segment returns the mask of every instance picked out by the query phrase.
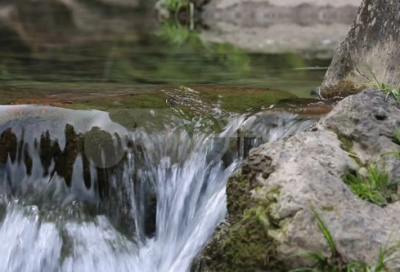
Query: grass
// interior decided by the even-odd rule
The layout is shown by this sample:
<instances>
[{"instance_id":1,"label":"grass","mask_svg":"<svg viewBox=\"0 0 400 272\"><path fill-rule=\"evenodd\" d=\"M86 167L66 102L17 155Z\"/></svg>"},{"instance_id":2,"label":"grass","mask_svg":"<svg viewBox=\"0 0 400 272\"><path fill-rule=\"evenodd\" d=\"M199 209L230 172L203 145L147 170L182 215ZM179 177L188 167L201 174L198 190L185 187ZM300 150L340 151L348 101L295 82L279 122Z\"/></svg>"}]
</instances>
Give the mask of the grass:
<instances>
[{"instance_id":1,"label":"grass","mask_svg":"<svg viewBox=\"0 0 400 272\"><path fill-rule=\"evenodd\" d=\"M168 10L173 13L178 13L180 9L185 7L190 9L190 5L194 7L194 3L201 4L207 1L203 0L164 0L163 2L163 6Z\"/></svg>"},{"instance_id":2,"label":"grass","mask_svg":"<svg viewBox=\"0 0 400 272\"><path fill-rule=\"evenodd\" d=\"M189 4L189 1L187 0L164 0L163 5L167 10L175 14L179 12L180 9L184 6Z\"/></svg>"},{"instance_id":3,"label":"grass","mask_svg":"<svg viewBox=\"0 0 400 272\"><path fill-rule=\"evenodd\" d=\"M295 256L301 256L315 261L314 265L310 267L295 269L289 272L302 271L325 272L390 272L386 267L387 262L394 259L393 255L398 249L399 244L389 247L387 243L385 247L381 248L379 254L377 262L373 265L368 265L362 262L354 262L348 263L344 255L338 249L329 230L319 215L313 207L310 208L317 220L319 230L321 231L328 243L331 251L331 256L326 258L322 253L315 251L307 251L299 254L295 254Z\"/></svg>"},{"instance_id":4,"label":"grass","mask_svg":"<svg viewBox=\"0 0 400 272\"><path fill-rule=\"evenodd\" d=\"M371 164L367 166L367 175L363 176L359 174L347 174L344 180L349 186L353 193L358 196L362 199L370 202L380 206L384 206L390 203L391 198L391 194L395 192L397 185L389 180L387 173L378 170L374 165Z\"/></svg>"},{"instance_id":5,"label":"grass","mask_svg":"<svg viewBox=\"0 0 400 272\"><path fill-rule=\"evenodd\" d=\"M398 103L400 103L400 84L396 87L391 86L385 83L379 81L373 72L371 67L367 64L366 63L367 68L370 72L374 79L375 83L376 84L372 84L372 88L381 90L385 92L387 94L385 100L387 100L388 96L391 95L395 98Z\"/></svg>"},{"instance_id":6,"label":"grass","mask_svg":"<svg viewBox=\"0 0 400 272\"><path fill-rule=\"evenodd\" d=\"M206 1L202 0L164 0L163 5L168 11L174 15L176 21L178 21L178 16L182 9L185 9L189 11L189 20L190 30L194 30L194 19L195 7L195 3L200 4L204 3Z\"/></svg>"}]
</instances>

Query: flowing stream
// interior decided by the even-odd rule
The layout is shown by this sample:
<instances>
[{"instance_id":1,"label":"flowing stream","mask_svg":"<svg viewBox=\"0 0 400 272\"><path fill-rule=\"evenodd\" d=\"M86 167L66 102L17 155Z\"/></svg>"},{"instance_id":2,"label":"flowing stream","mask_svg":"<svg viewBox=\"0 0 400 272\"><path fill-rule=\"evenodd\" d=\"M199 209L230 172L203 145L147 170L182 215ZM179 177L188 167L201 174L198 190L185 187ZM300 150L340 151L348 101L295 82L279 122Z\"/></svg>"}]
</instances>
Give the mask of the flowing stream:
<instances>
[{"instance_id":1,"label":"flowing stream","mask_svg":"<svg viewBox=\"0 0 400 272\"><path fill-rule=\"evenodd\" d=\"M130 131L110 120L108 113L99 111L78 111L46 107L24 106L1 106L0 114L0 271L18 272L189 272L193 260L200 252L212 235L215 228L224 218L226 211L225 185L229 176L240 167L241 159L236 152L228 153L233 140L237 139L236 130L241 127L250 127L255 123L256 131L260 132L260 124L246 116L231 116L224 125L221 133L196 132L186 129L187 120L178 120L172 128L151 132L140 128ZM265 123L264 131L269 131L252 144L274 140L303 129L315 121L308 118L302 119L290 114L281 118L271 126ZM96 135L106 135L113 148L109 148ZM98 126L105 134L93 129ZM68 165L72 171L64 171ZM66 150L74 155L66 155Z\"/></svg>"}]
</instances>

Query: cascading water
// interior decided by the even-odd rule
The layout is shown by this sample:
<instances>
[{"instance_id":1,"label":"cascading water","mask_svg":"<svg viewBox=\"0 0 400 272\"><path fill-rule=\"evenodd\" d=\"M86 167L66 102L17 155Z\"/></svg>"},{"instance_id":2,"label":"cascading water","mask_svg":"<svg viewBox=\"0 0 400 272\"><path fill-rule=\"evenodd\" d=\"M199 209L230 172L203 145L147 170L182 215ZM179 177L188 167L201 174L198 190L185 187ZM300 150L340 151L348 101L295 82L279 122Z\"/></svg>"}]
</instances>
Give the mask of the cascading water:
<instances>
[{"instance_id":1,"label":"cascading water","mask_svg":"<svg viewBox=\"0 0 400 272\"><path fill-rule=\"evenodd\" d=\"M200 253L218 224L225 217L225 185L228 178L240 165L240 160L233 157L227 165L222 162L221 155L226 151L232 137L236 138L235 131L242 125L248 129L252 119L245 122L245 116L233 117L220 134L194 133L186 128L187 121L180 120L167 130L150 132L140 129L129 131L110 120L107 113L96 111L76 111L44 107L19 107L5 106L0 108L0 224L0 271L15 272L107 272L112 271L125 272L188 272L195 256ZM284 122L270 130L274 139L304 128L302 125Z\"/></svg>"}]
</instances>

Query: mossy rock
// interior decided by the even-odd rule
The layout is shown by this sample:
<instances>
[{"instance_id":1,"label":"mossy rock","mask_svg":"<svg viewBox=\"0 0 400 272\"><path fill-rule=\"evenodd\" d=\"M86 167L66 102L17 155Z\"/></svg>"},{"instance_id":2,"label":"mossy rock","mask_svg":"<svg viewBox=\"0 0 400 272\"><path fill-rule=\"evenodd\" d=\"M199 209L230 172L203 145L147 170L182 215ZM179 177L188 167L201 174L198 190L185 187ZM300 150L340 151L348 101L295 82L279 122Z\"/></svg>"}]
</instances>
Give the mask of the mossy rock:
<instances>
[{"instance_id":1,"label":"mossy rock","mask_svg":"<svg viewBox=\"0 0 400 272\"><path fill-rule=\"evenodd\" d=\"M277 257L276 246L273 239L268 234L268 230L265 224L265 219L267 211L267 207L260 206L252 201L250 192L252 189L246 175L237 173L228 179L227 188L228 221L221 224L216 230L213 238L203 251L201 257L196 260L194 265L201 271L214 272L247 272L270 271L283 271L283 264Z\"/></svg>"},{"instance_id":2,"label":"mossy rock","mask_svg":"<svg viewBox=\"0 0 400 272\"><path fill-rule=\"evenodd\" d=\"M341 81L336 85L328 87L325 88L322 94L325 99L338 97L342 98L359 93L366 88L365 86L357 87L355 87L354 83L350 81L346 80L342 80L344 81Z\"/></svg>"},{"instance_id":3,"label":"mossy rock","mask_svg":"<svg viewBox=\"0 0 400 272\"><path fill-rule=\"evenodd\" d=\"M212 116L213 109L219 109L225 112L243 113L251 109L256 112L273 104L282 99L297 98L294 94L286 91L274 89L207 85L197 85L185 87L174 86L151 90L143 91L130 90L115 92L107 91L97 91L96 93L78 92L81 90L68 90L64 92L57 90L46 90L46 93L33 89L5 89L4 93L0 94L0 104L9 104L13 105L22 104L29 104L48 105L73 109L84 110L88 110L93 109L97 110L108 111L112 120L130 129L137 123L143 122L142 114L149 115L144 110L148 109L161 110L166 110L167 115L176 114L176 111L168 111L172 108L179 110L188 115L189 117L195 115Z\"/></svg>"}]
</instances>

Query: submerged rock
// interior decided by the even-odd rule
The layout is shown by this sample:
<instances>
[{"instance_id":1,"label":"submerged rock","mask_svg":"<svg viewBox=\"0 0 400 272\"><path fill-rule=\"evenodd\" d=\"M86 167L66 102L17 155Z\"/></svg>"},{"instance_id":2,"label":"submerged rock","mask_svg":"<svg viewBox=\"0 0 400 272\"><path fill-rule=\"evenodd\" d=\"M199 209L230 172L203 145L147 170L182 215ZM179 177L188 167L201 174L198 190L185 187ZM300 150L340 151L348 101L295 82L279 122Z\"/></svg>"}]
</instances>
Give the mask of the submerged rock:
<instances>
[{"instance_id":1,"label":"submerged rock","mask_svg":"<svg viewBox=\"0 0 400 272\"><path fill-rule=\"evenodd\" d=\"M357 16L346 38L337 49L321 87L322 97L345 96L360 91L371 83L376 84L375 76L378 81L397 87L400 81L400 70L397 68L400 57L400 52L398 48L400 36L400 30L399 26L400 16L399 12L400 4L398 1L379 0L364 0L361 5Z\"/></svg>"},{"instance_id":2,"label":"submerged rock","mask_svg":"<svg viewBox=\"0 0 400 272\"><path fill-rule=\"evenodd\" d=\"M354 194L343 180L349 172L356 172L369 163L376 163L379 169L388 171L391 180L398 183L400 179L398 169L399 157L389 152L400 151L400 146L395 137L395 127L400 124L400 107L392 96L385 100L385 94L376 90L366 90L361 93L344 99L327 115L308 131L299 133L288 138L265 144L251 150L248 158L243 165L241 173L229 180L227 186L227 199L228 213L226 222L215 232L214 237L196 262L200 271L280 271L312 265L314 261L292 255L306 251L316 251L329 258L332 254L325 238L318 227L310 206L314 207L328 228L343 259L348 262L358 261L371 264L377 261L381 248L396 244L400 226L400 202L396 202L396 196L385 208L362 199ZM386 265L391 268L399 267L399 259L394 259Z\"/></svg>"},{"instance_id":3,"label":"submerged rock","mask_svg":"<svg viewBox=\"0 0 400 272\"><path fill-rule=\"evenodd\" d=\"M129 212L132 208L129 201L131 197L127 192L127 183L117 183L113 180L124 174L124 168L128 161L128 155L134 146L132 141L127 138L127 131L121 126L110 121L107 114L102 112L76 111L47 107L23 106L2 106L0 110L1 114L0 123L0 205L5 205L11 201L17 201L29 205L36 205L46 210L67 205L73 202L82 202L87 203L88 210L95 211L96 214L107 214L110 220L115 226L133 234L135 226Z\"/></svg>"},{"instance_id":4,"label":"submerged rock","mask_svg":"<svg viewBox=\"0 0 400 272\"><path fill-rule=\"evenodd\" d=\"M319 58L330 59L334 53L336 47L346 36L351 24L355 17L361 0L334 1L320 0L316 1L312 0L217 0L208 2L202 14L203 23L209 26L209 30L201 32L204 39L220 43L231 43L238 47L254 52L270 53L275 54L291 52L309 58Z\"/></svg>"}]
</instances>

